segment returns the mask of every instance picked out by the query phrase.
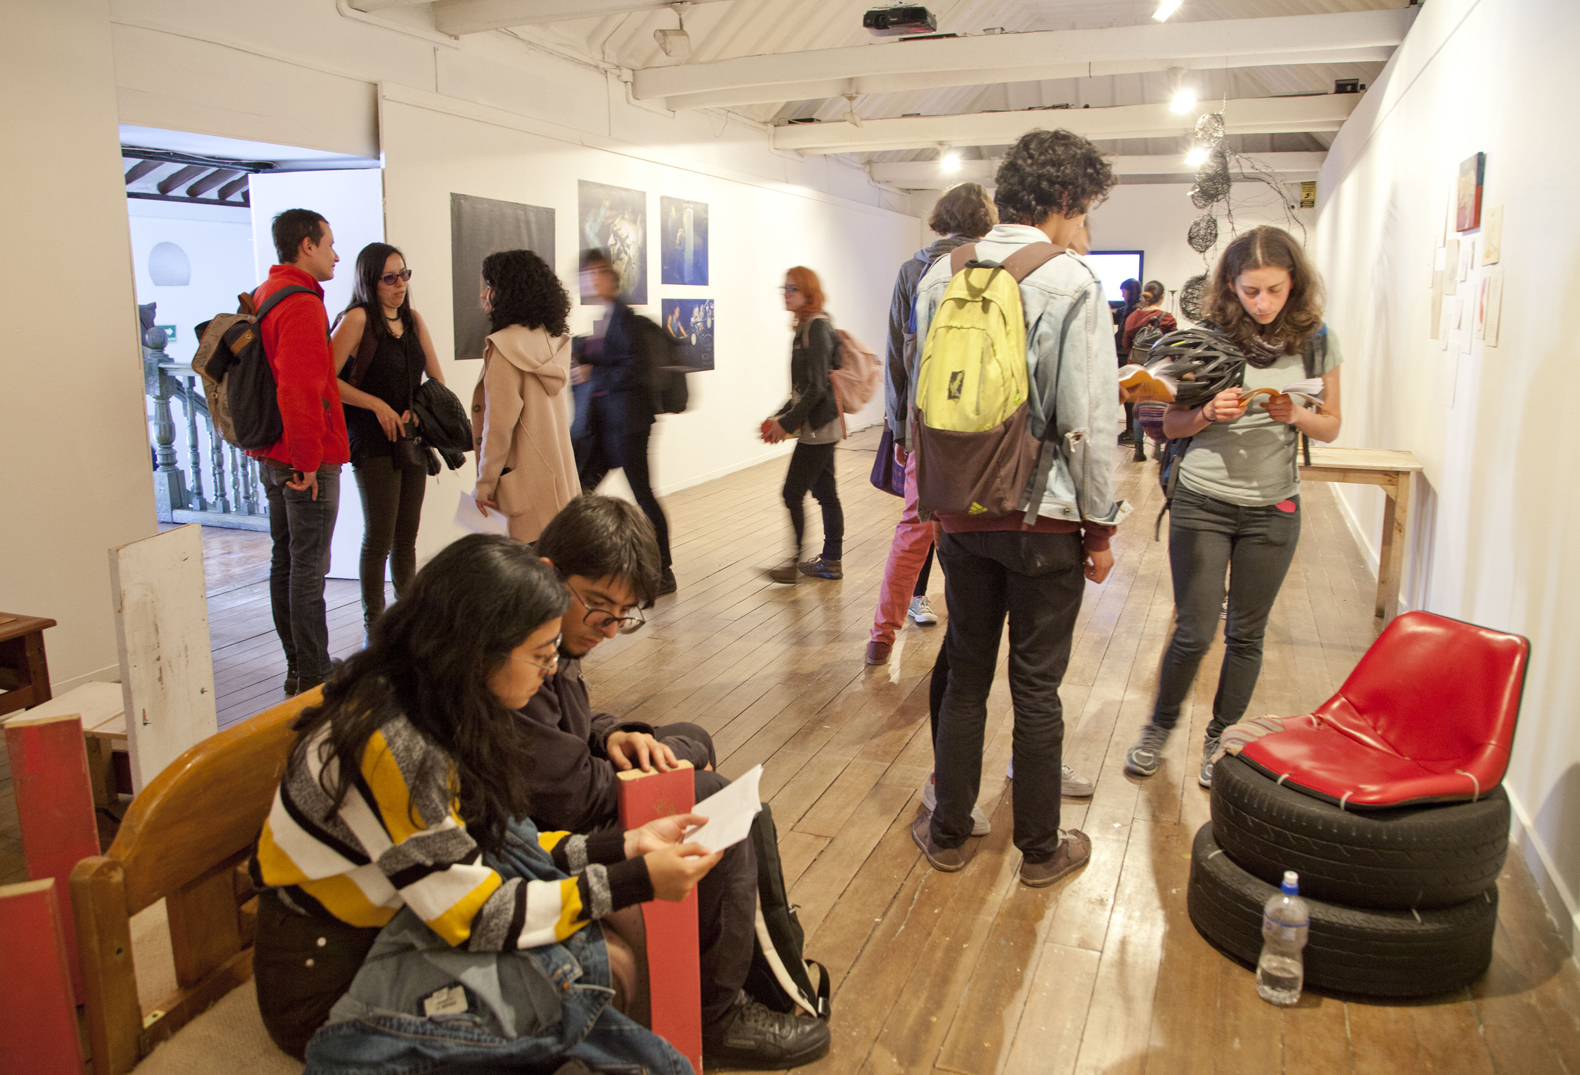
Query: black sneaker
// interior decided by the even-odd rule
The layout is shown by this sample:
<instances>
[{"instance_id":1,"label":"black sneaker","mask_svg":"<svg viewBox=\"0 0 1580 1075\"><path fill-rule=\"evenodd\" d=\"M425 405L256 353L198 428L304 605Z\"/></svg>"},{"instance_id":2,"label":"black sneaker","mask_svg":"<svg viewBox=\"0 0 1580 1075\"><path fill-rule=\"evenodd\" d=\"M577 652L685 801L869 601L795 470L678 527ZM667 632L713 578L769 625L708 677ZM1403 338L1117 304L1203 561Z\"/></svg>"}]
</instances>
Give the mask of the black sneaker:
<instances>
[{"instance_id":1,"label":"black sneaker","mask_svg":"<svg viewBox=\"0 0 1580 1075\"><path fill-rule=\"evenodd\" d=\"M663 596L675 593L678 587L675 576L671 568L666 568L662 571L660 583L657 593L658 596Z\"/></svg>"},{"instance_id":2,"label":"black sneaker","mask_svg":"<svg viewBox=\"0 0 1580 1075\"><path fill-rule=\"evenodd\" d=\"M774 1012L742 992L718 1022L704 1031L703 1048L705 1065L709 1070L715 1067L758 1070L780 1070L810 1063L826 1056L830 1047L830 1031L825 1022L798 1011L787 1013Z\"/></svg>"},{"instance_id":3,"label":"black sneaker","mask_svg":"<svg viewBox=\"0 0 1580 1075\"><path fill-rule=\"evenodd\" d=\"M299 691L299 677L297 671L289 665L282 686L286 696L295 696Z\"/></svg>"}]
</instances>

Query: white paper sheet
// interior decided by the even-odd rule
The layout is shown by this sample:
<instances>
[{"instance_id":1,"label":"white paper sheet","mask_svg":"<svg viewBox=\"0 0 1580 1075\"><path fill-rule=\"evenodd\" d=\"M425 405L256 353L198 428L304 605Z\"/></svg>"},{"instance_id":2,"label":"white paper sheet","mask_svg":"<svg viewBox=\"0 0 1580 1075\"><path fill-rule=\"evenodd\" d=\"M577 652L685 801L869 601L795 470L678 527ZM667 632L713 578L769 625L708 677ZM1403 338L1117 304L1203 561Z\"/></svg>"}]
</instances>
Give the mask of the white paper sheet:
<instances>
[{"instance_id":1,"label":"white paper sheet","mask_svg":"<svg viewBox=\"0 0 1580 1075\"><path fill-rule=\"evenodd\" d=\"M696 828L686 835L686 841L702 844L711 851L721 851L745 839L749 834L752 821L761 809L759 786L763 766L759 764L722 790L697 804L691 812L710 818L707 823Z\"/></svg>"},{"instance_id":2,"label":"white paper sheet","mask_svg":"<svg viewBox=\"0 0 1580 1075\"><path fill-rule=\"evenodd\" d=\"M479 509L471 492L460 492L459 503L455 518L456 524L470 533L492 534L508 536L508 519L497 511L492 511L485 517Z\"/></svg>"}]
</instances>

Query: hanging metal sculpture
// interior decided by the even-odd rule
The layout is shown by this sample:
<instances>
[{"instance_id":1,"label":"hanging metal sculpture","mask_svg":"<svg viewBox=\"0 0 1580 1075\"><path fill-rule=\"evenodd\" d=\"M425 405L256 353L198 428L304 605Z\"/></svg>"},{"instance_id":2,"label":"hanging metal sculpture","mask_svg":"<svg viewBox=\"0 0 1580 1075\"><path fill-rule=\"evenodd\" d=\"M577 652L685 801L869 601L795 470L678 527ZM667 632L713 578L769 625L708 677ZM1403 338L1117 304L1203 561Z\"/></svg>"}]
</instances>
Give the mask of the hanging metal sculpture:
<instances>
[{"instance_id":1,"label":"hanging metal sculpture","mask_svg":"<svg viewBox=\"0 0 1580 1075\"><path fill-rule=\"evenodd\" d=\"M1179 291L1179 309L1192 322L1201 322L1205 314L1205 304L1209 282L1208 276L1204 273L1192 277L1186 281Z\"/></svg>"},{"instance_id":2,"label":"hanging metal sculpture","mask_svg":"<svg viewBox=\"0 0 1580 1075\"><path fill-rule=\"evenodd\" d=\"M1205 213L1193 222L1189 229L1188 236L1188 243L1193 250L1200 254L1204 254L1216 244L1218 236L1218 228L1216 218L1210 213Z\"/></svg>"}]
</instances>

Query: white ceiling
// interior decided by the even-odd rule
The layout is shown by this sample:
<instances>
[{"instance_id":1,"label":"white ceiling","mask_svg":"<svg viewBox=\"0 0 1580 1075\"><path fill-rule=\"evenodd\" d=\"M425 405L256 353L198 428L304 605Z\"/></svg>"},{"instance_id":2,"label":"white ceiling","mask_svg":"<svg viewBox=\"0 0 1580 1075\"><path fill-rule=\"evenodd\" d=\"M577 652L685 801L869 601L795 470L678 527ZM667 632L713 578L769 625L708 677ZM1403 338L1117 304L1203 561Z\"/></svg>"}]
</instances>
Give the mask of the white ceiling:
<instances>
[{"instance_id":1,"label":"white ceiling","mask_svg":"<svg viewBox=\"0 0 1580 1075\"><path fill-rule=\"evenodd\" d=\"M837 122L850 106L862 119L1024 110L1066 105L1074 109L1167 102L1182 75L1160 72L994 83L864 94L848 103L843 97L732 105L728 111L762 123L777 124L805 117ZM911 44L872 36L862 28L862 13L883 4L849 0L708 0L690 5L683 18L692 46L688 64L852 47L905 48ZM654 31L678 26L677 13L668 5L592 18L564 20L561 0L443 0L437 5L417 0L350 0L354 5L375 10L399 5L407 14L438 8L451 12L561 11L558 21L498 29L579 58L632 70L675 66L655 40ZM932 0L927 6L937 18L938 32L977 37L992 29L1008 33L1079 30L1152 25L1157 0ZM1335 79L1354 78L1369 84L1383 68L1382 60L1193 70L1182 76L1208 110L1213 101L1332 92ZM1407 0L1186 0L1169 24L1401 9ZM1298 131L1237 136L1237 148L1244 152L1305 152L1326 150L1332 134ZM1182 152L1183 137L1115 139L1099 143L1112 153L1128 155ZM850 153L855 160L887 162L934 158L940 149L933 147ZM996 156L1001 146L963 147L965 158ZM610 7L635 7L641 0L578 0Z\"/></svg>"}]
</instances>

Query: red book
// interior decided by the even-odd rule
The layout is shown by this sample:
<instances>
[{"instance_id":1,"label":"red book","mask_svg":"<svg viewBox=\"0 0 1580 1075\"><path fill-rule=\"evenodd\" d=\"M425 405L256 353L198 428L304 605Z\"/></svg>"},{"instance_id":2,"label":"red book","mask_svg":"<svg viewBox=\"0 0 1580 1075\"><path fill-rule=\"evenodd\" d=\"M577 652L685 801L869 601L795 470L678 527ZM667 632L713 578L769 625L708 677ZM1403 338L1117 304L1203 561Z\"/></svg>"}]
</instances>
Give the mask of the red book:
<instances>
[{"instance_id":1,"label":"red book","mask_svg":"<svg viewBox=\"0 0 1580 1075\"><path fill-rule=\"evenodd\" d=\"M702 1072L699 944L696 890L680 903L657 900L642 905L647 935L647 953L651 993L652 1029L688 1058L697 1074ZM665 773L631 770L620 772L619 813L622 828L635 828L656 819L690 811L695 804L695 789L692 768L684 761L681 768Z\"/></svg>"}]
</instances>

